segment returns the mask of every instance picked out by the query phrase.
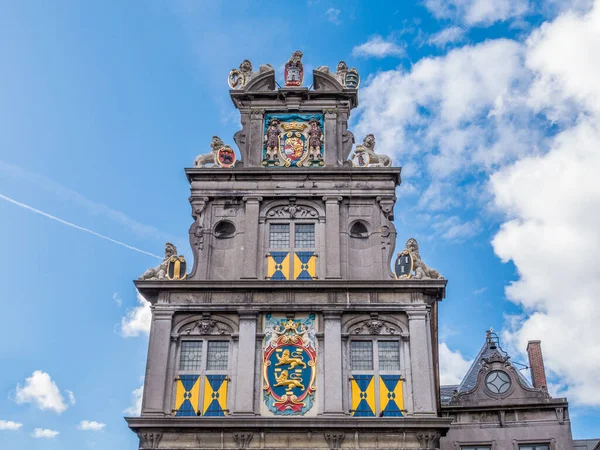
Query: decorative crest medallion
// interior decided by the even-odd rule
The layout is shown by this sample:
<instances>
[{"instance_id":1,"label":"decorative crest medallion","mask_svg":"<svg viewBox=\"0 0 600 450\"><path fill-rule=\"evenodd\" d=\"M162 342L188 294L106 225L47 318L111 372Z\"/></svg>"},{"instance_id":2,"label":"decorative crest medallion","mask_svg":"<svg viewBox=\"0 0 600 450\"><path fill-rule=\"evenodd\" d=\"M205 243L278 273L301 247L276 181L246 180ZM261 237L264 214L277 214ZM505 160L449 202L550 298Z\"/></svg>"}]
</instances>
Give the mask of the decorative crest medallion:
<instances>
[{"instance_id":1,"label":"decorative crest medallion","mask_svg":"<svg viewBox=\"0 0 600 450\"><path fill-rule=\"evenodd\" d=\"M324 148L323 116L319 114L266 114L265 121L263 159L262 165L269 167L273 166L290 167L300 167L323 166L324 162L323 154Z\"/></svg>"},{"instance_id":2,"label":"decorative crest medallion","mask_svg":"<svg viewBox=\"0 0 600 450\"><path fill-rule=\"evenodd\" d=\"M186 278L186 263L185 259L183 255L169 257L167 265L167 271L166 275L167 279L172 280L178 280Z\"/></svg>"},{"instance_id":3,"label":"decorative crest medallion","mask_svg":"<svg viewBox=\"0 0 600 450\"><path fill-rule=\"evenodd\" d=\"M411 278L413 274L414 268L414 263L413 258L410 252L406 249L398 254L395 263L395 275L396 279L402 279Z\"/></svg>"},{"instance_id":4,"label":"decorative crest medallion","mask_svg":"<svg viewBox=\"0 0 600 450\"><path fill-rule=\"evenodd\" d=\"M359 147L355 151L352 157L352 165L355 167L368 167L370 163L370 157L368 152L364 150Z\"/></svg>"},{"instance_id":5,"label":"decorative crest medallion","mask_svg":"<svg viewBox=\"0 0 600 450\"><path fill-rule=\"evenodd\" d=\"M217 150L216 159L217 164L221 167L228 168L233 167L236 161L236 157L235 153L231 147L226 145Z\"/></svg>"},{"instance_id":6,"label":"decorative crest medallion","mask_svg":"<svg viewBox=\"0 0 600 450\"><path fill-rule=\"evenodd\" d=\"M348 88L352 89L356 89L359 87L360 83L360 77L356 68L352 68L347 72L346 73L344 77L344 82L343 84Z\"/></svg>"},{"instance_id":7,"label":"decorative crest medallion","mask_svg":"<svg viewBox=\"0 0 600 450\"><path fill-rule=\"evenodd\" d=\"M285 82L285 86L301 86L302 84L304 74L303 65L301 59L304 54L300 51L295 51L292 55L290 59L286 62L284 72Z\"/></svg>"},{"instance_id":8,"label":"decorative crest medallion","mask_svg":"<svg viewBox=\"0 0 600 450\"><path fill-rule=\"evenodd\" d=\"M297 319L275 318L267 313L263 353L264 400L269 410L278 415L304 415L312 406L314 401L316 370L316 342L314 324L315 315L311 314L304 319Z\"/></svg>"}]
</instances>

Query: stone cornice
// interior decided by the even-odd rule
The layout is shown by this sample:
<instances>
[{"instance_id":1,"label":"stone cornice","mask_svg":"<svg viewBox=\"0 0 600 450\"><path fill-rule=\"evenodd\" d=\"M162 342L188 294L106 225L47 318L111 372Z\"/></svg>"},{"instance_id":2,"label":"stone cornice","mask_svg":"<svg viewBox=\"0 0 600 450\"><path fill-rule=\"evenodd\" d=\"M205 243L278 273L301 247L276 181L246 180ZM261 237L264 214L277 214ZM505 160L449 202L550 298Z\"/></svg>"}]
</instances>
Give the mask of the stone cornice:
<instances>
[{"instance_id":1,"label":"stone cornice","mask_svg":"<svg viewBox=\"0 0 600 450\"><path fill-rule=\"evenodd\" d=\"M497 402L493 404L489 403L477 405L442 405L441 408L440 413L445 413L474 412L499 411L504 410L508 411L519 410L544 409L553 409L559 407L568 408L568 401L564 398L554 398L550 399L523 399L521 402L517 401L505 403Z\"/></svg>"},{"instance_id":2,"label":"stone cornice","mask_svg":"<svg viewBox=\"0 0 600 450\"><path fill-rule=\"evenodd\" d=\"M175 417L126 417L129 427L136 432L155 428L159 428L165 431L185 430L189 432L196 430L200 432L204 430L232 430L239 429L260 431L268 429L287 430L312 430L316 431L336 429L343 429L354 432L355 429L387 432L392 432L428 429L436 429L444 432L448 430L453 418L441 418L433 416L427 416L394 418L376 417L371 418L339 417L328 416L325 421L321 416L309 418L244 416L245 417L227 416L223 418L201 417L187 417L183 418Z\"/></svg>"}]
</instances>

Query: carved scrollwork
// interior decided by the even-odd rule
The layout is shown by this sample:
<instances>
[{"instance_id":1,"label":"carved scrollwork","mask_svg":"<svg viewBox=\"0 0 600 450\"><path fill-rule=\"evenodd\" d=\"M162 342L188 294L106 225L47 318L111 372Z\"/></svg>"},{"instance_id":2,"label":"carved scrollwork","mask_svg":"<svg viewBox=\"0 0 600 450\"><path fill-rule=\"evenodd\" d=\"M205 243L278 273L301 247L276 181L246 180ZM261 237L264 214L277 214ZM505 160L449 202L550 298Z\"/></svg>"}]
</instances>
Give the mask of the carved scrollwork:
<instances>
[{"instance_id":1,"label":"carved scrollwork","mask_svg":"<svg viewBox=\"0 0 600 450\"><path fill-rule=\"evenodd\" d=\"M268 218L314 218L318 217L318 213L315 209L308 207L298 205L291 203L292 204L274 208L268 212Z\"/></svg>"},{"instance_id":2,"label":"carved scrollwork","mask_svg":"<svg viewBox=\"0 0 600 450\"><path fill-rule=\"evenodd\" d=\"M398 328L388 322L381 320L372 318L372 319L361 322L354 326L351 330L351 334L364 335L397 335L400 333Z\"/></svg>"},{"instance_id":3,"label":"carved scrollwork","mask_svg":"<svg viewBox=\"0 0 600 450\"><path fill-rule=\"evenodd\" d=\"M421 447L425 449L433 449L438 448L439 440L441 436L439 432L435 431L429 431L427 432L423 432L417 433L417 438L419 441Z\"/></svg>"},{"instance_id":4,"label":"carved scrollwork","mask_svg":"<svg viewBox=\"0 0 600 450\"><path fill-rule=\"evenodd\" d=\"M345 438L345 434L341 433L324 433L325 440L326 440L328 444L330 449L340 449Z\"/></svg>"},{"instance_id":5,"label":"carved scrollwork","mask_svg":"<svg viewBox=\"0 0 600 450\"><path fill-rule=\"evenodd\" d=\"M211 318L210 314L204 314L202 319L193 322L184 326L181 330L181 335L229 335L233 334L233 330L229 325Z\"/></svg>"}]
</instances>

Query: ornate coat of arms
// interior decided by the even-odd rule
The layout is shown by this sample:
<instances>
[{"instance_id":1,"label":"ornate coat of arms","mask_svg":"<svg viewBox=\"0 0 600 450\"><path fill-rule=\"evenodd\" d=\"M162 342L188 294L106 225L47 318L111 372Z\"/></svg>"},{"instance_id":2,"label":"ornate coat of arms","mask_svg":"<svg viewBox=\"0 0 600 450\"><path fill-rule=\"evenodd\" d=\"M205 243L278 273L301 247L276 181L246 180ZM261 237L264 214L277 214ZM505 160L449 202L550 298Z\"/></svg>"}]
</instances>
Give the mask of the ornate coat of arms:
<instances>
[{"instance_id":1,"label":"ornate coat of arms","mask_svg":"<svg viewBox=\"0 0 600 450\"><path fill-rule=\"evenodd\" d=\"M226 146L220 147L217 151L215 158L216 162L220 167L229 168L234 166L236 161L236 156L234 150L230 146L224 145Z\"/></svg>"},{"instance_id":2,"label":"ornate coat of arms","mask_svg":"<svg viewBox=\"0 0 600 450\"><path fill-rule=\"evenodd\" d=\"M264 400L269 410L278 415L304 415L312 406L314 401L316 370L316 344L314 324L315 315L311 314L305 319L275 319L269 313L266 317L266 328L263 351Z\"/></svg>"},{"instance_id":3,"label":"ornate coat of arms","mask_svg":"<svg viewBox=\"0 0 600 450\"><path fill-rule=\"evenodd\" d=\"M299 167L324 166L324 144L323 119L322 115L298 114L267 114L265 120L263 159L263 166Z\"/></svg>"},{"instance_id":4,"label":"ornate coat of arms","mask_svg":"<svg viewBox=\"0 0 600 450\"><path fill-rule=\"evenodd\" d=\"M172 280L185 279L187 274L186 273L186 262L184 256L180 255L178 256L172 256L168 259L167 266L167 271L166 275L167 279Z\"/></svg>"}]
</instances>

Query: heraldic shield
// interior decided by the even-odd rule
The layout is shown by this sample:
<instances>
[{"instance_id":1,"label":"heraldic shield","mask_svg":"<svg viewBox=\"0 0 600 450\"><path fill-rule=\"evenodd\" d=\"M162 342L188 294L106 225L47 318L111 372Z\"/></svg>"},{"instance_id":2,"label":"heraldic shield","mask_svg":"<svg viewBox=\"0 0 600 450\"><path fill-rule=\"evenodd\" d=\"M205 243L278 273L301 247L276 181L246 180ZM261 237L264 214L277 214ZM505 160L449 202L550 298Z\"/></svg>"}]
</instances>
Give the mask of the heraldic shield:
<instances>
[{"instance_id":1,"label":"heraldic shield","mask_svg":"<svg viewBox=\"0 0 600 450\"><path fill-rule=\"evenodd\" d=\"M310 314L306 319L275 319L268 313L266 327L263 355L264 400L269 410L278 415L304 415L312 406L314 401L316 370L316 357L314 319L314 314Z\"/></svg>"},{"instance_id":2,"label":"heraldic shield","mask_svg":"<svg viewBox=\"0 0 600 450\"><path fill-rule=\"evenodd\" d=\"M172 280L185 279L187 274L186 273L186 262L184 257L181 255L179 256L173 256L169 258L167 265L167 279Z\"/></svg>"}]
</instances>

